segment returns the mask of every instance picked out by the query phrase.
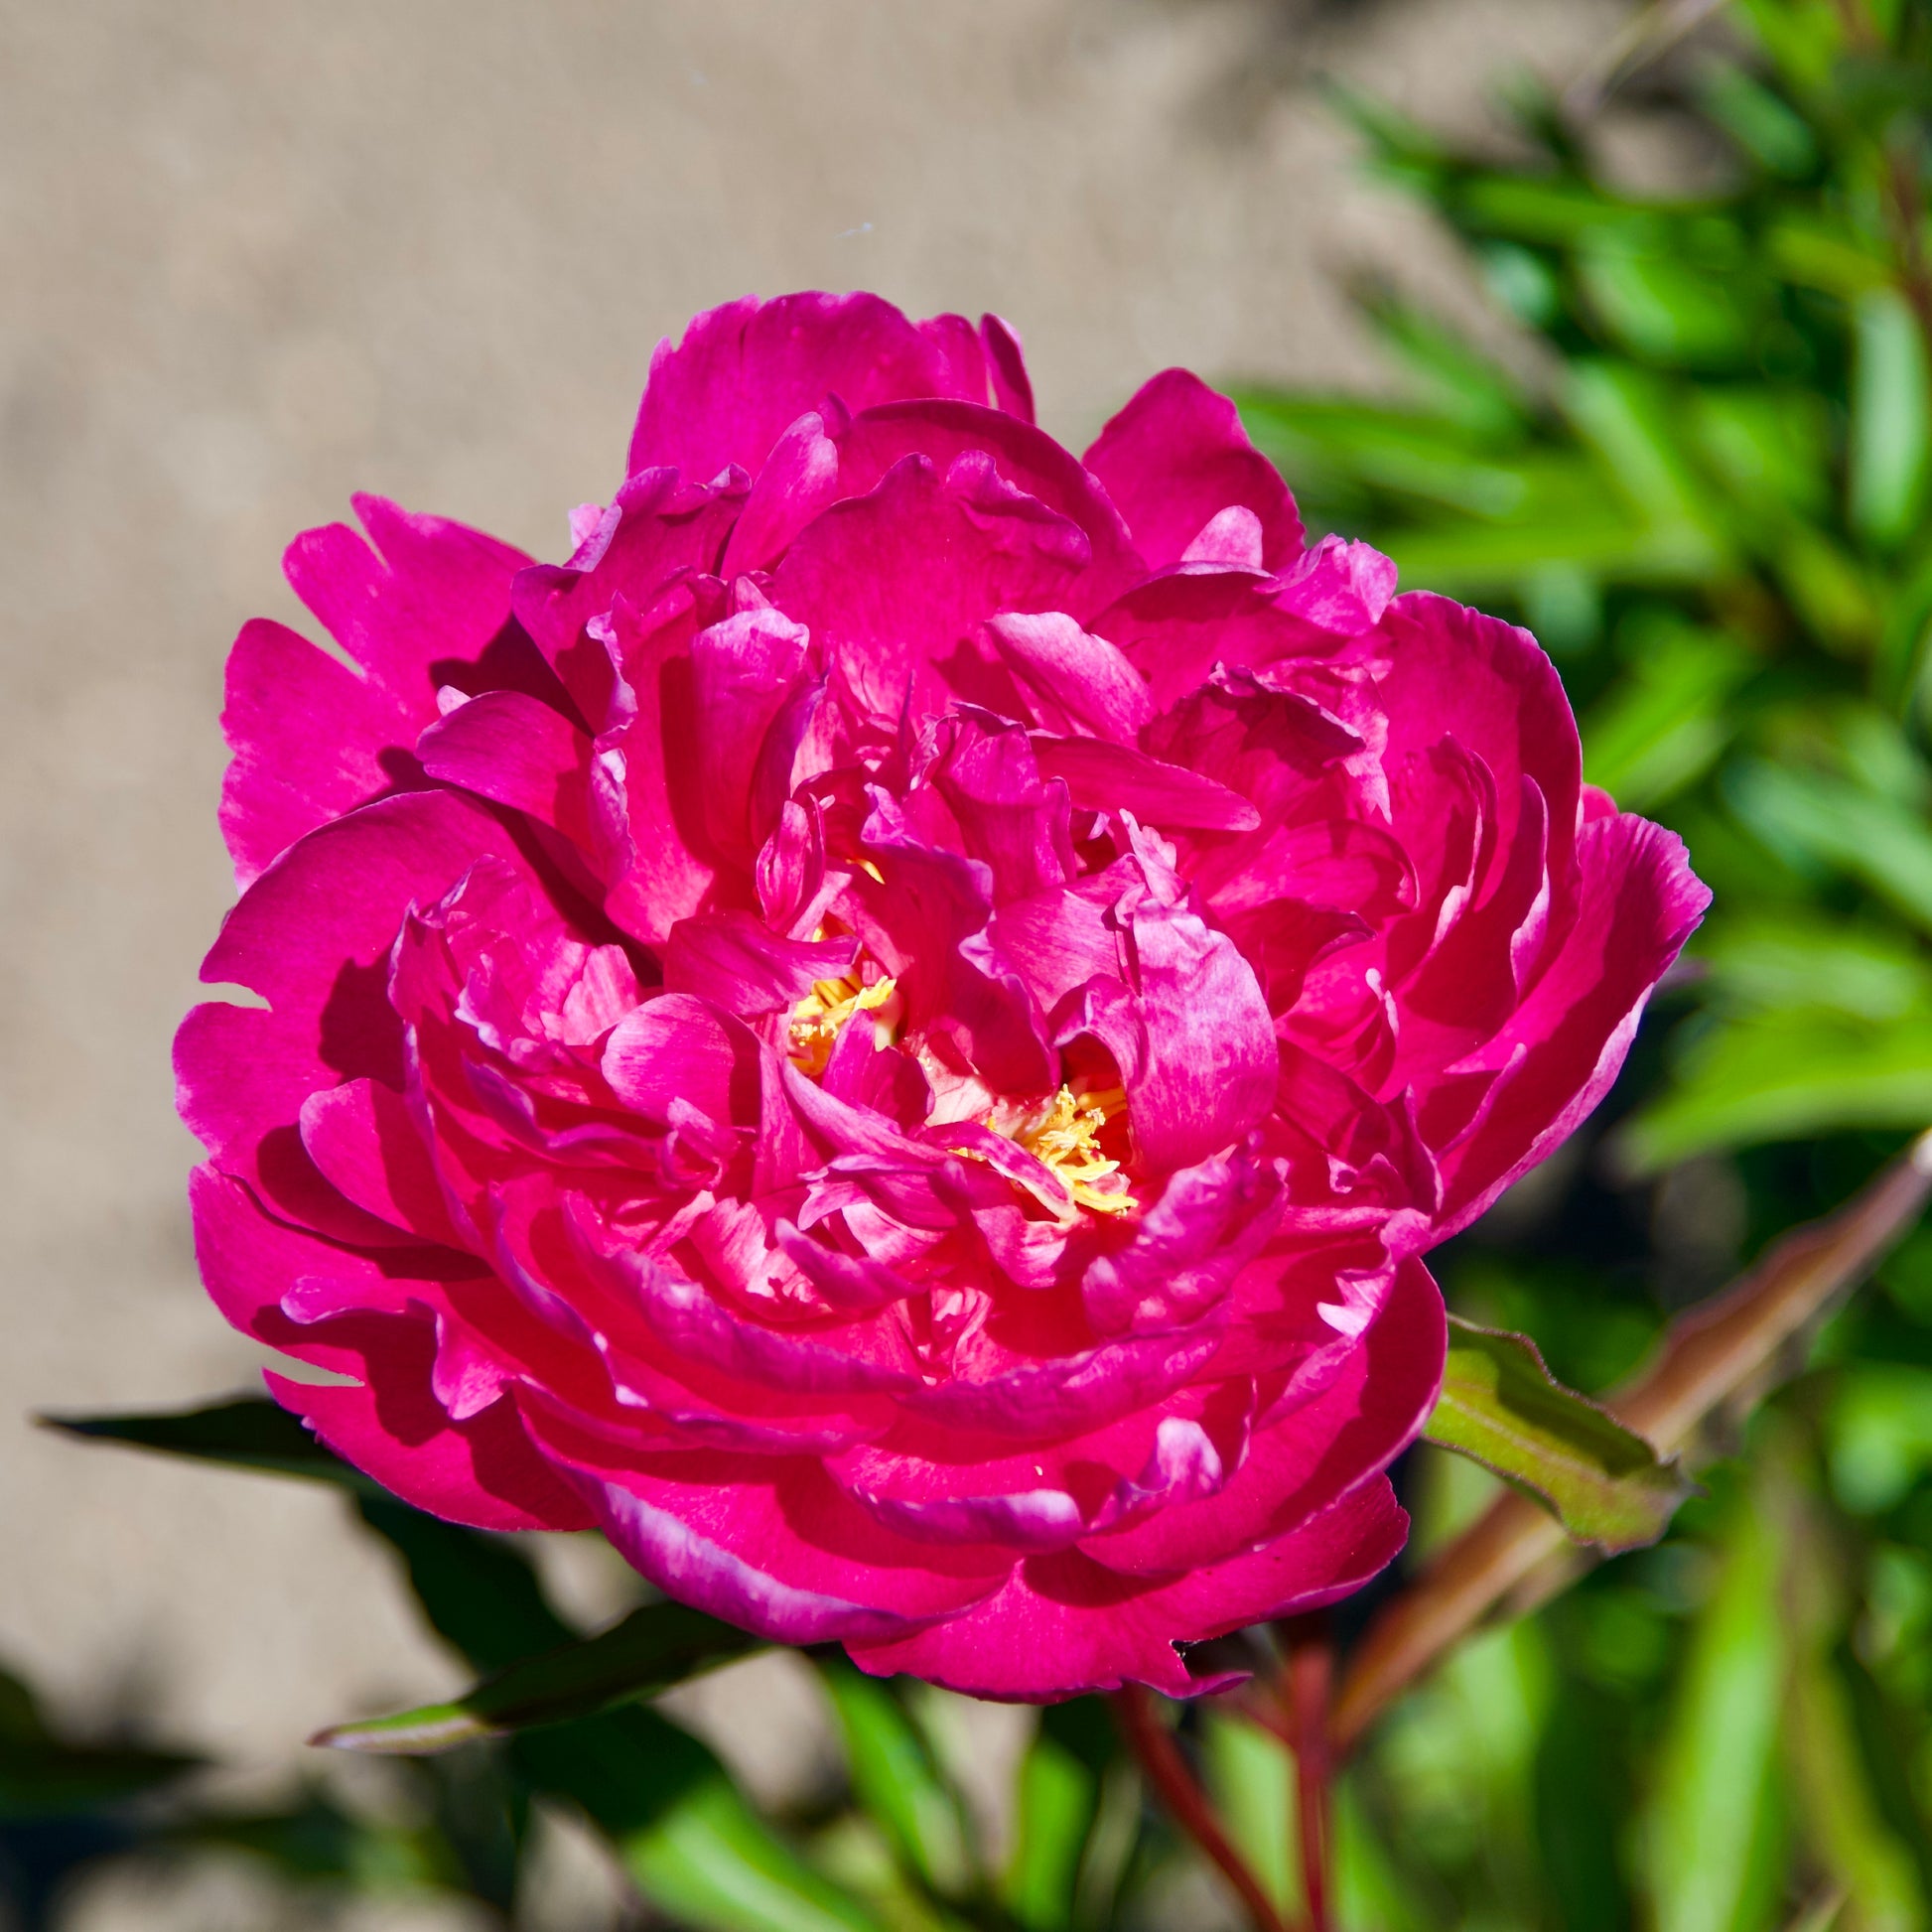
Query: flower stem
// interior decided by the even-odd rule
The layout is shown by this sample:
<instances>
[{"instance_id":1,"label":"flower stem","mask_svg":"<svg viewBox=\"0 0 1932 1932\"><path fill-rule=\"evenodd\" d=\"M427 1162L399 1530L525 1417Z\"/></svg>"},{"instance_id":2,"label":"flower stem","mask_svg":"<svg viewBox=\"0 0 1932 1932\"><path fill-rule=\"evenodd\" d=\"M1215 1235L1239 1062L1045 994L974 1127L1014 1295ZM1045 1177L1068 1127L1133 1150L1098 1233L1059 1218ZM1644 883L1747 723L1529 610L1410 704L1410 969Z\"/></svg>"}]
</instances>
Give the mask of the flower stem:
<instances>
[{"instance_id":1,"label":"flower stem","mask_svg":"<svg viewBox=\"0 0 1932 1932\"><path fill-rule=\"evenodd\" d=\"M1284 1692L1296 1760L1295 1826L1300 1848L1308 1932L1330 1932L1329 1900L1330 1801L1332 1762L1328 1733L1334 1651L1325 1611L1283 1620L1277 1627L1286 1652Z\"/></svg>"},{"instance_id":2,"label":"flower stem","mask_svg":"<svg viewBox=\"0 0 1932 1932\"><path fill-rule=\"evenodd\" d=\"M1789 1372L1792 1344L1914 1227L1932 1195L1932 1129L1836 1212L1787 1232L1724 1293L1701 1304L1672 1322L1648 1366L1604 1402L1609 1411L1663 1452L1692 1451L1707 1420L1723 1414L1741 1419ZM1419 1576L1383 1607L1351 1650L1336 1693L1328 1733L1332 1753L1344 1760L1380 1714L1492 1612L1521 1605L1552 1559L1575 1551L1550 1513L1510 1491L1472 1525L1431 1557Z\"/></svg>"},{"instance_id":3,"label":"flower stem","mask_svg":"<svg viewBox=\"0 0 1932 1932\"><path fill-rule=\"evenodd\" d=\"M1234 1848L1214 1808L1189 1769L1170 1731L1160 1723L1146 1689L1129 1684L1110 1698L1124 1738L1176 1823L1220 1869L1245 1906L1257 1932L1286 1932L1280 1916L1253 1872Z\"/></svg>"}]
</instances>

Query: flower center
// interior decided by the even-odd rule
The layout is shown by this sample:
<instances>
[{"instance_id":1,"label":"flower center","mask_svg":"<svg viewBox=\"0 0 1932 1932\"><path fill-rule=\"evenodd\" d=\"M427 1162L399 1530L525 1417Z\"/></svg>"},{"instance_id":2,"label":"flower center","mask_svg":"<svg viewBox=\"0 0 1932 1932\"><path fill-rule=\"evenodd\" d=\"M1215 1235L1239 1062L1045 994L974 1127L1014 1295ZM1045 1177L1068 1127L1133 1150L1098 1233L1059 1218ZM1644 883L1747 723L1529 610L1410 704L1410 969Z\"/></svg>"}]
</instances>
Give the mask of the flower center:
<instances>
[{"instance_id":1,"label":"flower center","mask_svg":"<svg viewBox=\"0 0 1932 1932\"><path fill-rule=\"evenodd\" d=\"M894 978L883 978L869 986L860 982L857 966L845 977L814 982L811 992L793 1008L788 1021L788 1058L814 1080L822 1075L841 1032L854 1015L862 1012L874 1014L875 1045L882 1048L892 1043L900 1018L900 1005Z\"/></svg>"},{"instance_id":2,"label":"flower center","mask_svg":"<svg viewBox=\"0 0 1932 1932\"><path fill-rule=\"evenodd\" d=\"M1132 1212L1137 1204L1117 1161L1106 1157L1098 1142L1102 1130L1127 1107L1124 1090L1116 1088L1076 1096L1069 1085L1063 1085L1043 1107L1012 1124L1003 1124L997 1116L989 1116L987 1125L1017 1141L1052 1172L1076 1204L1103 1213Z\"/></svg>"}]
</instances>

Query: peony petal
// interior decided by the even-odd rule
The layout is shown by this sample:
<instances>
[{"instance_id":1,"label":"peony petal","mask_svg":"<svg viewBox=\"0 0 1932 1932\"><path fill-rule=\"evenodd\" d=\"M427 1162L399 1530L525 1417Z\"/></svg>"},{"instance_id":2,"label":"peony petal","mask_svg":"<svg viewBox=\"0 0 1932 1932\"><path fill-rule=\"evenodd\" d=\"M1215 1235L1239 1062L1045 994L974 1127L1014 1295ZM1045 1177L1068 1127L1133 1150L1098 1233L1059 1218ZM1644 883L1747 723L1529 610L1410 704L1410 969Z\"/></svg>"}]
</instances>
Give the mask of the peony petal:
<instances>
[{"instance_id":1,"label":"peony petal","mask_svg":"<svg viewBox=\"0 0 1932 1932\"><path fill-rule=\"evenodd\" d=\"M426 774L529 814L588 852L592 846L588 797L593 745L583 732L549 706L518 692L491 692L463 702L424 732L415 749Z\"/></svg>"},{"instance_id":2,"label":"peony petal","mask_svg":"<svg viewBox=\"0 0 1932 1932\"><path fill-rule=\"evenodd\" d=\"M1217 515L1235 504L1252 511L1261 527L1263 563L1276 570L1300 554L1304 532L1293 499L1277 469L1250 444L1233 403L1177 367L1152 377L1106 426L1083 459L1126 517L1142 556L1155 568L1179 561L1189 545Z\"/></svg>"},{"instance_id":3,"label":"peony petal","mask_svg":"<svg viewBox=\"0 0 1932 1932\"><path fill-rule=\"evenodd\" d=\"M1227 1676L1196 1681L1174 1649L1177 1642L1203 1640L1260 1620L1321 1606L1353 1591L1389 1563L1405 1541L1408 1522L1386 1480L1377 1478L1316 1519L1275 1541L1153 1588L1120 1578L1073 1550L1029 1558L997 1593L976 1607L904 1638L847 1642L853 1661L872 1675L911 1674L970 1696L1005 1701L1043 1702L1140 1683L1176 1698L1227 1687Z\"/></svg>"},{"instance_id":4,"label":"peony petal","mask_svg":"<svg viewBox=\"0 0 1932 1932\"><path fill-rule=\"evenodd\" d=\"M895 465L871 493L832 505L798 536L773 575L773 600L787 615L806 624L829 652L845 688L865 718L891 730L909 700L915 714L945 709L946 678L970 681L977 659L964 649L982 621L1002 612L1062 609L1091 556L1089 541L1079 527L1002 483L990 458L971 452L943 472L922 456L909 456Z\"/></svg>"},{"instance_id":5,"label":"peony petal","mask_svg":"<svg viewBox=\"0 0 1932 1932\"><path fill-rule=\"evenodd\" d=\"M1210 930L1193 911L1147 902L1124 905L1120 914L1128 978L1117 997L1092 999L1060 1021L1059 1039L1090 1032L1112 1053L1124 1076L1136 1157L1141 1170L1158 1174L1193 1165L1227 1148L1265 1118L1273 1103L1278 1067L1273 1021L1252 970L1225 935Z\"/></svg>"},{"instance_id":6,"label":"peony petal","mask_svg":"<svg viewBox=\"0 0 1932 1932\"><path fill-rule=\"evenodd\" d=\"M696 482L708 481L734 463L755 475L788 425L832 395L854 412L892 401L941 394L983 403L987 392L984 366L970 373L957 367L943 341L926 336L899 311L874 295L802 293L763 303L752 296L698 316L675 345L668 338L656 346L630 445L626 469L633 474L650 466L669 465Z\"/></svg>"},{"instance_id":7,"label":"peony petal","mask_svg":"<svg viewBox=\"0 0 1932 1932\"><path fill-rule=\"evenodd\" d=\"M1128 744L1155 715L1146 681L1115 645L1089 633L1062 612L1032 616L1010 615L993 618L987 627L1003 657L1035 699L1035 720L1056 734L1073 733Z\"/></svg>"},{"instance_id":8,"label":"peony petal","mask_svg":"<svg viewBox=\"0 0 1932 1932\"><path fill-rule=\"evenodd\" d=\"M1458 1070L1488 1070L1504 1083L1483 1120L1446 1163L1449 1210L1434 1239L1441 1239L1476 1218L1507 1185L1566 1139L1605 1095L1623 1061L1649 994L1699 922L1712 895L1690 871L1687 851L1678 836L1631 814L1592 820L1578 834L1577 855L1582 884L1574 920L1563 945L1506 1026Z\"/></svg>"}]
</instances>

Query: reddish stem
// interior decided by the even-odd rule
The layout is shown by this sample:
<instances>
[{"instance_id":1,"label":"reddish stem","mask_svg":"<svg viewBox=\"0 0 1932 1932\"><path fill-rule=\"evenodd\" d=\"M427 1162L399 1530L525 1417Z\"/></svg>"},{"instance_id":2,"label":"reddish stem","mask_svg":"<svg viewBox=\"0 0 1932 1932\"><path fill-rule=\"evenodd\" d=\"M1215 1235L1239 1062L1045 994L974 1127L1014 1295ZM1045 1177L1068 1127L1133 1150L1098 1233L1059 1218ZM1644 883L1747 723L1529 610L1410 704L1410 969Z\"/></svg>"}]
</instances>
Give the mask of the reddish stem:
<instances>
[{"instance_id":1,"label":"reddish stem","mask_svg":"<svg viewBox=\"0 0 1932 1932\"><path fill-rule=\"evenodd\" d=\"M1146 1689L1129 1684L1111 1698L1121 1733L1177 1824L1217 1865L1242 1900L1258 1932L1286 1932L1279 1914L1254 1874L1230 1842L1213 1808L1182 1757L1171 1733L1158 1720Z\"/></svg>"},{"instance_id":2,"label":"reddish stem","mask_svg":"<svg viewBox=\"0 0 1932 1932\"><path fill-rule=\"evenodd\" d=\"M1329 1725L1334 1650L1325 1613L1317 1612L1284 1621L1277 1627L1287 1650L1286 1694L1297 1764L1296 1814L1309 1932L1330 1932L1328 1866L1331 1842L1330 1805L1332 1766Z\"/></svg>"}]
</instances>

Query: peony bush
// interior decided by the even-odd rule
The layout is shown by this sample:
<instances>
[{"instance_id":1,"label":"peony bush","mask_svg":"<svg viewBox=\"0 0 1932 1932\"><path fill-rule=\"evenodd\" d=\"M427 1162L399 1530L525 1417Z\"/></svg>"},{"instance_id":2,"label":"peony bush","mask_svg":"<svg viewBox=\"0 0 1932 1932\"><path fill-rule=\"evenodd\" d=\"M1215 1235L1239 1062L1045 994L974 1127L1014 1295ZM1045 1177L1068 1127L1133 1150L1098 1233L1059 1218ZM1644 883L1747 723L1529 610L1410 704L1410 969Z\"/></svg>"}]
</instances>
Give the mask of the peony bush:
<instances>
[{"instance_id":1,"label":"peony bush","mask_svg":"<svg viewBox=\"0 0 1932 1932\"><path fill-rule=\"evenodd\" d=\"M1018 341L997 319L912 322L876 297L807 294L714 310L657 350L616 499L577 511L562 566L374 498L289 549L289 580L354 668L274 622L245 625L229 659L222 824L243 890L203 970L257 997L196 1008L177 1042L182 1114L209 1151L192 1189L204 1279L236 1326L337 1379L269 1384L336 1450L418 1507L484 1529L597 1529L666 1592L782 1642L841 1641L861 1668L1034 1701L1132 1681L1177 1695L1212 1687L1176 1647L1351 1591L1395 1555L1407 1525L1383 1470L1428 1417L1442 1377L1446 1313L1422 1258L1573 1131L1615 1076L1645 1000L1707 901L1676 838L1582 783L1576 726L1554 670L1529 634L1431 595L1394 596L1394 565L1365 545L1305 538L1291 495L1223 399L1178 369L1150 380L1078 460L1037 429Z\"/></svg>"}]
</instances>

